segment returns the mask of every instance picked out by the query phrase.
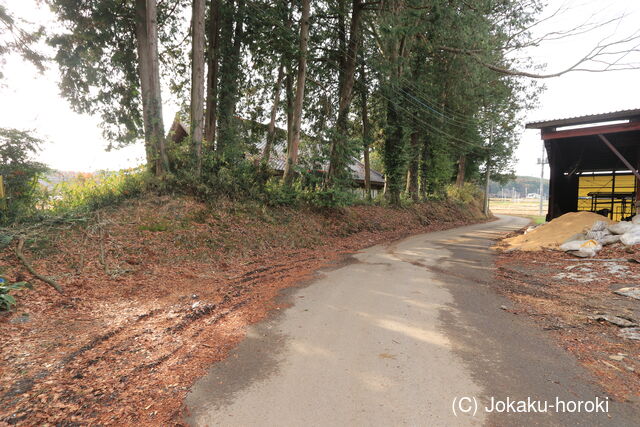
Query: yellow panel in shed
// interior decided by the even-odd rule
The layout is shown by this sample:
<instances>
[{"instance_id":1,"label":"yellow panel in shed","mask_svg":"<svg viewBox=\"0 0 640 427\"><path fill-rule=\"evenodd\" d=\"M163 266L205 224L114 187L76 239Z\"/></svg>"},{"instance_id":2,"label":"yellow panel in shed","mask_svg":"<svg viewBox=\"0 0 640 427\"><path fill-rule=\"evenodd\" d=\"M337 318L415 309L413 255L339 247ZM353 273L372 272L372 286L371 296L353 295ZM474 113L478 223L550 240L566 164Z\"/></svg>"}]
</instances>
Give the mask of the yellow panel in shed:
<instances>
[{"instance_id":1,"label":"yellow panel in shed","mask_svg":"<svg viewBox=\"0 0 640 427\"><path fill-rule=\"evenodd\" d=\"M592 198L588 193L612 193L616 194L623 193L633 193L635 190L635 177L632 175L616 175L614 180L614 175L583 175L579 177L578 198L578 211L590 211L592 208ZM633 214L632 207L633 203L629 200L623 205L620 199L616 198L614 205L614 211L613 220L620 220ZM597 205L596 209L610 208L611 201L611 197L600 197L599 200L603 204Z\"/></svg>"}]
</instances>

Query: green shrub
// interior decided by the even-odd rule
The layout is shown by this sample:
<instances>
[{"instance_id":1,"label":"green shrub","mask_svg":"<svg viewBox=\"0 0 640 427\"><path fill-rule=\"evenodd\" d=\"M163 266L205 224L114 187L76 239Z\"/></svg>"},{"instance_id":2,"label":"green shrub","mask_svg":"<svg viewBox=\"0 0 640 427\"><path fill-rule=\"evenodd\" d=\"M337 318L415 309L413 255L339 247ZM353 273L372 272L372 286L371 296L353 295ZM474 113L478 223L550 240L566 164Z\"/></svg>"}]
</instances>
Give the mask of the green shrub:
<instances>
[{"instance_id":1,"label":"green shrub","mask_svg":"<svg viewBox=\"0 0 640 427\"><path fill-rule=\"evenodd\" d=\"M259 198L264 179L260 179L258 167L250 161L239 156L234 152L226 152L222 155L212 150L203 150L202 169L200 176L196 174L190 151L185 148L190 143L186 140L171 150L173 173L167 179L167 190L194 195L203 200L210 200L221 196L232 199L246 199Z\"/></svg>"},{"instance_id":2,"label":"green shrub","mask_svg":"<svg viewBox=\"0 0 640 427\"><path fill-rule=\"evenodd\" d=\"M459 187L457 185L451 184L446 187L447 198L451 200L463 203L470 203L475 200L481 197L482 192L478 186L472 183L463 183L463 186Z\"/></svg>"},{"instance_id":3,"label":"green shrub","mask_svg":"<svg viewBox=\"0 0 640 427\"><path fill-rule=\"evenodd\" d=\"M12 306L16 305L16 300L14 296L9 294L10 291L14 291L26 288L31 289L32 285L27 282L11 282L7 281L4 277L0 277L0 310L9 310Z\"/></svg>"},{"instance_id":4,"label":"green shrub","mask_svg":"<svg viewBox=\"0 0 640 427\"><path fill-rule=\"evenodd\" d=\"M0 128L0 173L3 177L6 194L6 209L0 208L0 224L5 224L32 216L36 210L36 206L40 200L41 194L39 190L38 181L48 169L45 165L31 160L31 156L39 151L42 140L32 136L27 132L11 129Z\"/></svg>"},{"instance_id":5,"label":"green shrub","mask_svg":"<svg viewBox=\"0 0 640 427\"><path fill-rule=\"evenodd\" d=\"M347 189L336 187L329 188L305 191L304 196L305 201L312 206L322 208L334 208L343 207L354 204L357 195Z\"/></svg>"},{"instance_id":6,"label":"green shrub","mask_svg":"<svg viewBox=\"0 0 640 427\"><path fill-rule=\"evenodd\" d=\"M301 194L299 184L289 185L284 185L279 177L273 177L268 180L264 187L264 199L267 204L274 206L296 206L300 203Z\"/></svg>"}]
</instances>

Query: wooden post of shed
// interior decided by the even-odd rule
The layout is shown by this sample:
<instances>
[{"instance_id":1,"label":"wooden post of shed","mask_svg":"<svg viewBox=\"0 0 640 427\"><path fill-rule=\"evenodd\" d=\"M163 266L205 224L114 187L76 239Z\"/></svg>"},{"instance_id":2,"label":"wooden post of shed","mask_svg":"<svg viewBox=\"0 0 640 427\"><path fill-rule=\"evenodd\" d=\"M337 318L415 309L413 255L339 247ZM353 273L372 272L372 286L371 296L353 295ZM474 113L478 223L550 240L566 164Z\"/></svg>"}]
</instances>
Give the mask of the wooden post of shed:
<instances>
[{"instance_id":1,"label":"wooden post of shed","mask_svg":"<svg viewBox=\"0 0 640 427\"><path fill-rule=\"evenodd\" d=\"M610 219L614 220L615 216L615 202L616 182L616 171L617 170L613 169L612 173L611 200L611 209L610 216L609 214Z\"/></svg>"},{"instance_id":2,"label":"wooden post of shed","mask_svg":"<svg viewBox=\"0 0 640 427\"><path fill-rule=\"evenodd\" d=\"M550 221L556 217L556 213L557 209L556 204L557 190L558 178L557 173L557 169L555 165L555 153L553 152L553 148L550 142L544 141L545 146L547 153L547 158L549 163L550 171L549 181L548 196L548 212L546 216L546 222Z\"/></svg>"}]
</instances>

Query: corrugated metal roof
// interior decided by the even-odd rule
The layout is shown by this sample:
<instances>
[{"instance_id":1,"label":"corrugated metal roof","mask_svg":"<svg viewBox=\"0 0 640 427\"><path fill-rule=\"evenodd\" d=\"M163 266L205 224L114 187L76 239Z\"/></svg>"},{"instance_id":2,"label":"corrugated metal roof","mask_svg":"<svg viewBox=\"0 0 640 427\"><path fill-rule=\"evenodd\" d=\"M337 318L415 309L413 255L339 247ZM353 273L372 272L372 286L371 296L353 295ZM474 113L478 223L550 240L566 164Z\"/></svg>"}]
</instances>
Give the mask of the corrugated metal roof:
<instances>
[{"instance_id":1,"label":"corrugated metal roof","mask_svg":"<svg viewBox=\"0 0 640 427\"><path fill-rule=\"evenodd\" d=\"M284 144L279 144L272 148L272 154L269 161L269 167L279 172L283 172L286 164L286 154ZM364 164L354 157L349 166L349 167L355 180L363 182L365 175ZM384 175L374 169L370 169L370 182L375 183L384 184L385 180ZM263 141L255 145L260 156L263 151L266 143ZM328 164L326 161L321 167L322 172L327 172L328 168Z\"/></svg>"},{"instance_id":2,"label":"corrugated metal roof","mask_svg":"<svg viewBox=\"0 0 640 427\"><path fill-rule=\"evenodd\" d=\"M605 113L579 116L566 118L531 122L526 124L525 128L530 129L539 129L565 126L569 126L595 123L618 120L622 120L636 118L640 118L640 109L630 109L626 110L623 110Z\"/></svg>"}]
</instances>

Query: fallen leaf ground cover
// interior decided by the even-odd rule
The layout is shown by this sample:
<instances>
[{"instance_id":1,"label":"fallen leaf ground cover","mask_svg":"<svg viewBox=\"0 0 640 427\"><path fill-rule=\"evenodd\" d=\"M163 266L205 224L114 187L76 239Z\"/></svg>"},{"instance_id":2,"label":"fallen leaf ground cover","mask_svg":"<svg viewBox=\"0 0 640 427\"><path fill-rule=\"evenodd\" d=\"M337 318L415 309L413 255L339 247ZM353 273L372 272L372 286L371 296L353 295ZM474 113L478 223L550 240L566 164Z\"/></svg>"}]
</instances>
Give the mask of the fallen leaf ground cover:
<instances>
[{"instance_id":1,"label":"fallen leaf ground cover","mask_svg":"<svg viewBox=\"0 0 640 427\"><path fill-rule=\"evenodd\" d=\"M509 297L515 303L510 312L531 317L593 374L602 387L616 400L640 402L640 341L622 338L622 328L598 317L604 316L614 316L637 323L640 319L640 300L615 294L615 290L640 284L640 265L633 260L640 260L640 246L627 248L620 244L604 247L594 259L576 258L559 251L546 250L531 252L513 251L500 253L496 262L496 280L493 284L499 292Z\"/></svg>"},{"instance_id":2,"label":"fallen leaf ground cover","mask_svg":"<svg viewBox=\"0 0 640 427\"><path fill-rule=\"evenodd\" d=\"M304 283L317 269L330 265L344 255L372 245L416 233L442 229L484 220L477 205L465 206L452 202L433 202L400 209L371 206L357 206L335 211L268 207L256 204L225 203L214 207L187 198L149 197L115 208L100 210L83 223L30 229L24 251L38 272L56 279L65 290L63 295L34 280L17 260L14 251L15 241L0 252L0 267L8 279L33 281L37 289L15 293L20 303L12 312L0 314L0 424L37 425L165 425L180 424L181 404L191 384L214 362L223 359L244 335L245 327L264 318L271 310L282 308L277 296L282 289Z\"/></svg>"}]
</instances>

